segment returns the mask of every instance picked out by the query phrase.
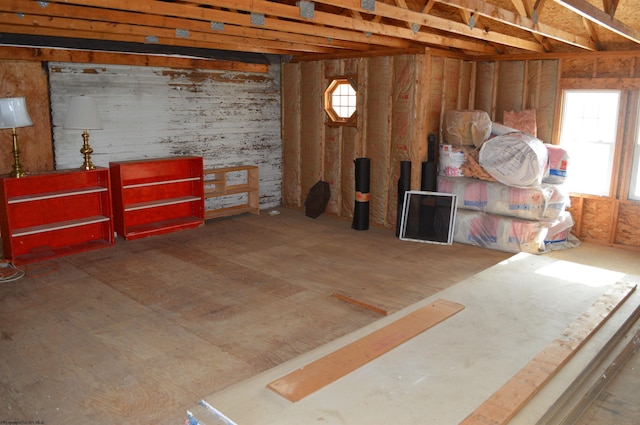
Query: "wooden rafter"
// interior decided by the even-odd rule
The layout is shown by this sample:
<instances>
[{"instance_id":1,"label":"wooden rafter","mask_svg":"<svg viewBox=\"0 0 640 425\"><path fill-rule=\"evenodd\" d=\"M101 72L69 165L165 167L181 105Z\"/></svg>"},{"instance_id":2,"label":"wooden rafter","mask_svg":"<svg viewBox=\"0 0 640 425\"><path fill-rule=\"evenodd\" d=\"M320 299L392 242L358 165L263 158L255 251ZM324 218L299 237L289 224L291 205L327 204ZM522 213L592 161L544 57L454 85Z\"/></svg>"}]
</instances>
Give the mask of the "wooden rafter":
<instances>
[{"instance_id":1,"label":"wooden rafter","mask_svg":"<svg viewBox=\"0 0 640 425\"><path fill-rule=\"evenodd\" d=\"M584 0L553 0L557 3L587 19L629 40L640 44L640 32L619 21L614 19L608 14L600 10Z\"/></svg>"},{"instance_id":2,"label":"wooden rafter","mask_svg":"<svg viewBox=\"0 0 640 425\"><path fill-rule=\"evenodd\" d=\"M605 12L606 13L613 19L619 3L619 0L603 0L604 13Z\"/></svg>"},{"instance_id":3,"label":"wooden rafter","mask_svg":"<svg viewBox=\"0 0 640 425\"><path fill-rule=\"evenodd\" d=\"M493 42L530 51L543 52L543 48L534 42L516 37L506 35L492 32L487 32L478 28L470 28L463 23L455 22L442 18L378 2L375 2L375 10L366 12L382 16L388 18L413 23L431 28L490 42ZM362 8L360 0L316 0L316 2L333 6L349 8L365 12ZM415 35L417 37L424 33L421 32Z\"/></svg>"},{"instance_id":4,"label":"wooden rafter","mask_svg":"<svg viewBox=\"0 0 640 425\"><path fill-rule=\"evenodd\" d=\"M512 2L516 8L519 15L528 18L532 18L532 22L537 25L537 21L533 19L534 13L532 5L529 1L521 0L512 0ZM551 51L552 49L551 45L547 37L538 33L532 32L533 37L543 46L546 51Z\"/></svg>"},{"instance_id":5,"label":"wooden rafter","mask_svg":"<svg viewBox=\"0 0 640 425\"><path fill-rule=\"evenodd\" d=\"M240 34L236 35L230 35L188 30L188 37L176 36L176 29L93 21L83 21L67 18L46 18L30 15L17 16L11 13L0 13L0 25L5 29L22 34L54 36L141 43L149 43L149 36L153 37L163 44L190 47L197 47L214 46L219 49L239 49L239 46L251 43L251 46L245 46L250 50L256 52L267 52L284 54L291 50L304 52L331 53L336 49L317 46L307 43L289 42L286 48L281 41L273 41L271 35L261 39L251 39ZM267 35L266 31L262 34Z\"/></svg>"},{"instance_id":6,"label":"wooden rafter","mask_svg":"<svg viewBox=\"0 0 640 425\"><path fill-rule=\"evenodd\" d=\"M99 16L93 8L59 3L49 3L46 8L42 8L35 2L27 2L14 0L0 6L1 11L41 16L45 19L53 17L62 17L77 20L77 26L84 22L109 22L114 25L131 25L140 26L146 24L150 27L172 29L181 28L213 34L237 36L259 40L263 37L282 43L282 50L295 50L288 42L300 42L307 36L307 42L324 46L357 50L367 50L373 45L398 48L409 48L408 42L389 37L380 36L368 37L365 34L339 30L303 23L266 18L262 28L251 28L250 15L220 10L204 9L189 5L178 8L167 3L150 0L140 0L128 4L126 9L102 10ZM219 22L226 25L222 32L211 31L211 22ZM108 6L110 2L89 0L84 2L90 6ZM75 30L73 22L69 21L70 30ZM40 28L43 32L47 25ZM148 35L155 35L151 31ZM291 8L298 12L297 8ZM352 47L346 46L352 43Z\"/></svg>"},{"instance_id":7,"label":"wooden rafter","mask_svg":"<svg viewBox=\"0 0 640 425\"><path fill-rule=\"evenodd\" d=\"M531 17L533 21L537 23L543 8L544 4L546 0L536 0L533 6L532 11Z\"/></svg>"},{"instance_id":8,"label":"wooden rafter","mask_svg":"<svg viewBox=\"0 0 640 425\"><path fill-rule=\"evenodd\" d=\"M377 22L355 19L324 12L315 11L313 18L307 21L332 27L360 31L367 34L375 34L399 38L439 46L458 48L471 51L489 53L494 52L488 45L471 40L467 41L439 35L419 32L415 33L410 29ZM298 8L264 0L205 0L199 2L223 7L234 6L239 10L250 11L267 15L299 19ZM361 8L359 2L357 7L353 7L354 2L333 1L331 5L364 13L376 15L381 15ZM376 5L401 10L405 10L396 7L376 2ZM290 12L292 7L296 12ZM315 3L329 3L316 1Z\"/></svg>"},{"instance_id":9,"label":"wooden rafter","mask_svg":"<svg viewBox=\"0 0 640 425\"><path fill-rule=\"evenodd\" d=\"M548 26L541 23L534 23L533 20L525 16L520 16L508 10L502 9L479 0L437 0L444 4L472 11L488 18L493 19L508 25L532 32L533 33L588 50L595 51L598 47L589 39L577 36L565 31Z\"/></svg>"},{"instance_id":10,"label":"wooden rafter","mask_svg":"<svg viewBox=\"0 0 640 425\"><path fill-rule=\"evenodd\" d=\"M436 3L436 0L427 0L427 1L423 9L422 8L422 13L428 14Z\"/></svg>"},{"instance_id":11,"label":"wooden rafter","mask_svg":"<svg viewBox=\"0 0 640 425\"><path fill-rule=\"evenodd\" d=\"M595 28L595 24L591 21L583 17L582 20L583 24L589 35L591 39L596 45L600 46L600 42L597 34Z\"/></svg>"},{"instance_id":12,"label":"wooden rafter","mask_svg":"<svg viewBox=\"0 0 640 425\"><path fill-rule=\"evenodd\" d=\"M527 8L524 0L511 0L511 2L520 16L527 16Z\"/></svg>"},{"instance_id":13,"label":"wooden rafter","mask_svg":"<svg viewBox=\"0 0 640 425\"><path fill-rule=\"evenodd\" d=\"M33 0L1 0L0 5L0 31L6 33L5 44L31 44L46 46L51 36L59 46L76 43L102 50L111 43L125 49L127 43L152 44L171 53L184 48L311 56L326 55L339 56L359 54L375 55L381 52L433 48L449 49L472 54L491 54L519 50L539 53L550 52L552 39L585 50L601 50L600 43L596 34L593 25L603 26L637 43L640 39L640 32L614 19L620 0L602 0L602 10L584 0L553 0L567 7L567 14L577 13L592 23L586 24L588 35L576 35L538 20L545 0L509 0L513 6L507 10L492 5L493 0L372 0L364 3L360 0L309 0L307 5L293 1L255 0L53 0L45 2ZM457 8L457 14L441 14L445 7L435 3ZM518 29L517 33L504 30L505 26Z\"/></svg>"}]
</instances>

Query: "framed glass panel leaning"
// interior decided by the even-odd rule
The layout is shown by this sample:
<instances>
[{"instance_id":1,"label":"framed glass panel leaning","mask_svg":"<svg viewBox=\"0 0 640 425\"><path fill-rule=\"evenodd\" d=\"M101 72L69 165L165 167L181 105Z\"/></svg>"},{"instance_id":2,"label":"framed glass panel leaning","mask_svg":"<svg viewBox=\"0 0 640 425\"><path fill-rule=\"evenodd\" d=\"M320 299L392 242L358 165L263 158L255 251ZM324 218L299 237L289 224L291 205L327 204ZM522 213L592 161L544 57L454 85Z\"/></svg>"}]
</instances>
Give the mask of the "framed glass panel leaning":
<instances>
[{"instance_id":1,"label":"framed glass panel leaning","mask_svg":"<svg viewBox=\"0 0 640 425\"><path fill-rule=\"evenodd\" d=\"M454 227L457 203L457 194L422 191L406 191L403 203L399 239L426 243L443 244L449 245L453 243Z\"/></svg>"}]
</instances>

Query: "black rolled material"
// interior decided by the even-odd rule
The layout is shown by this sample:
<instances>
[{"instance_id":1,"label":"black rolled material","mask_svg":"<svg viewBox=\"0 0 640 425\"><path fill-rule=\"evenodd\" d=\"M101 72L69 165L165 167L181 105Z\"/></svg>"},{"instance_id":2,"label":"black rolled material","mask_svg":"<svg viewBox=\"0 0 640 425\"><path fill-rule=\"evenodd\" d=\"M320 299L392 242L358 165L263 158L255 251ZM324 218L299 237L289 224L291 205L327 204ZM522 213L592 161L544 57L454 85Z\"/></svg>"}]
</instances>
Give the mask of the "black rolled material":
<instances>
[{"instance_id":1,"label":"black rolled material","mask_svg":"<svg viewBox=\"0 0 640 425\"><path fill-rule=\"evenodd\" d=\"M421 190L424 191L428 191L437 192L437 173L436 148L435 144L436 140L434 134L428 134L428 160L422 163Z\"/></svg>"},{"instance_id":2,"label":"black rolled material","mask_svg":"<svg viewBox=\"0 0 640 425\"><path fill-rule=\"evenodd\" d=\"M358 158L354 161L355 165L355 202L352 228L356 230L367 230L369 227L369 201L370 179L370 158Z\"/></svg>"},{"instance_id":3,"label":"black rolled material","mask_svg":"<svg viewBox=\"0 0 640 425\"><path fill-rule=\"evenodd\" d=\"M422 163L421 188L422 191L437 192L437 162L435 159L435 134L429 134L428 139L428 161ZM436 231L434 225L437 207L435 206L434 199L427 197L422 200L420 207L420 215L419 236L429 238L433 237Z\"/></svg>"},{"instance_id":4,"label":"black rolled material","mask_svg":"<svg viewBox=\"0 0 640 425\"><path fill-rule=\"evenodd\" d=\"M432 161L422 162L422 171L421 190L426 191L437 192L437 163Z\"/></svg>"},{"instance_id":5,"label":"black rolled material","mask_svg":"<svg viewBox=\"0 0 640 425\"><path fill-rule=\"evenodd\" d=\"M437 162L436 157L436 138L434 134L430 133L428 136L428 162Z\"/></svg>"},{"instance_id":6,"label":"black rolled material","mask_svg":"<svg viewBox=\"0 0 640 425\"><path fill-rule=\"evenodd\" d=\"M398 182L397 209L396 238L400 236L400 230L403 210L403 206L405 194L406 191L410 190L411 180L411 161L400 161L400 176Z\"/></svg>"}]
</instances>

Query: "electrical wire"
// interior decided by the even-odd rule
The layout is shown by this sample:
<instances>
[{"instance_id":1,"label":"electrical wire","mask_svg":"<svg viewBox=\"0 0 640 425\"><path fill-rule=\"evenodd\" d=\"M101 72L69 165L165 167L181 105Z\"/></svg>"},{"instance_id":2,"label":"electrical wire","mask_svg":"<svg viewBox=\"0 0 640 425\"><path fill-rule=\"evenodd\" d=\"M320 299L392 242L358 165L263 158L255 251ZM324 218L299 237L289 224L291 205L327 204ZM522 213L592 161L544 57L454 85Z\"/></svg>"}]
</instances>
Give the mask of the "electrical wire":
<instances>
[{"instance_id":1,"label":"electrical wire","mask_svg":"<svg viewBox=\"0 0 640 425\"><path fill-rule=\"evenodd\" d=\"M16 281L24 277L26 273L24 270L17 268L11 263L0 263L0 283L8 283Z\"/></svg>"}]
</instances>

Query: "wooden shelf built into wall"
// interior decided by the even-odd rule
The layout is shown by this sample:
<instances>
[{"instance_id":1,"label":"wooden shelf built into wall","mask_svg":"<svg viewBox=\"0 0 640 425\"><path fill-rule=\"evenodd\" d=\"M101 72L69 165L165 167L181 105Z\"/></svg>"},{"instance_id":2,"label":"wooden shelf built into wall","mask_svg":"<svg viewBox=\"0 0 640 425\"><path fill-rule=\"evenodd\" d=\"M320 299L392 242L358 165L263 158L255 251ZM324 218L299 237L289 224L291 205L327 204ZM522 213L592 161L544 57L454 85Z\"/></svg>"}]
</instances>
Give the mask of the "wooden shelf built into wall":
<instances>
[{"instance_id":1,"label":"wooden shelf built into wall","mask_svg":"<svg viewBox=\"0 0 640 425\"><path fill-rule=\"evenodd\" d=\"M140 238L203 225L204 202L203 191L202 157L191 157L191 156L117 162L110 162L113 193L114 218L116 233L125 240Z\"/></svg>"},{"instance_id":2,"label":"wooden shelf built into wall","mask_svg":"<svg viewBox=\"0 0 640 425\"><path fill-rule=\"evenodd\" d=\"M211 219L245 213L259 214L259 167L255 166L236 166L226 168L210 169L204 170L204 195L205 199L212 199L224 196L246 193L246 203L239 204L220 208L210 208L205 211L205 219ZM243 182L239 183L235 182L239 174L245 174Z\"/></svg>"},{"instance_id":3,"label":"wooden shelf built into wall","mask_svg":"<svg viewBox=\"0 0 640 425\"><path fill-rule=\"evenodd\" d=\"M65 170L28 175L20 178L2 177L0 195L3 209L0 225L5 259L17 265L39 261L113 245L114 239L109 169L99 168L95 170Z\"/></svg>"}]
</instances>

